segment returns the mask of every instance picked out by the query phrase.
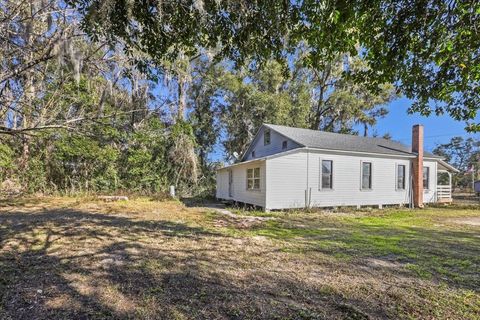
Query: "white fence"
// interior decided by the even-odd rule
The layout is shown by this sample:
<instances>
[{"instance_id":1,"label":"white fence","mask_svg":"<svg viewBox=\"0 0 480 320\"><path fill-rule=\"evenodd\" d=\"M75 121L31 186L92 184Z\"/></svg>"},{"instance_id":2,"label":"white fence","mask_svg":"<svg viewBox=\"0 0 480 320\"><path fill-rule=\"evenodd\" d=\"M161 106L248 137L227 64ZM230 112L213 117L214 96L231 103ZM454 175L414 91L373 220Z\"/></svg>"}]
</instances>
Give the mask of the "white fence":
<instances>
[{"instance_id":1,"label":"white fence","mask_svg":"<svg viewBox=\"0 0 480 320\"><path fill-rule=\"evenodd\" d=\"M452 198L451 185L437 185L437 197L439 201L443 199L450 199Z\"/></svg>"}]
</instances>

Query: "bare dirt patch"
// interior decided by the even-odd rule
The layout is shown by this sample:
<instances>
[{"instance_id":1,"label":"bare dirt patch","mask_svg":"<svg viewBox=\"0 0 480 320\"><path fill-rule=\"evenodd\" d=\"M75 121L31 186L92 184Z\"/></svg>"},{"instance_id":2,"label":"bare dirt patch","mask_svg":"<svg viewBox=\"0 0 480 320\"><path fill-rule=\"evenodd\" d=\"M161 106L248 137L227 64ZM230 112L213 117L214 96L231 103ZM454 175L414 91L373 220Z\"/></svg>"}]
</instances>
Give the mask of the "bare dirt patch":
<instances>
[{"instance_id":1,"label":"bare dirt patch","mask_svg":"<svg viewBox=\"0 0 480 320\"><path fill-rule=\"evenodd\" d=\"M453 219L449 219L448 221L453 223L466 225L475 226L480 226L480 217L471 217L467 218L463 218Z\"/></svg>"},{"instance_id":2,"label":"bare dirt patch","mask_svg":"<svg viewBox=\"0 0 480 320\"><path fill-rule=\"evenodd\" d=\"M397 261L393 261L389 259L371 258L367 259L366 258L366 263L371 266L373 267L388 268L400 268L406 265L404 264L406 263L401 263Z\"/></svg>"},{"instance_id":3,"label":"bare dirt patch","mask_svg":"<svg viewBox=\"0 0 480 320\"><path fill-rule=\"evenodd\" d=\"M239 215L235 214L229 210L224 208L219 208L214 210L217 214L218 212L218 216L215 220L214 225L216 227L227 227L232 226L241 229L248 229L260 225L266 221L273 220L276 218L272 217L263 217L257 216Z\"/></svg>"}]
</instances>

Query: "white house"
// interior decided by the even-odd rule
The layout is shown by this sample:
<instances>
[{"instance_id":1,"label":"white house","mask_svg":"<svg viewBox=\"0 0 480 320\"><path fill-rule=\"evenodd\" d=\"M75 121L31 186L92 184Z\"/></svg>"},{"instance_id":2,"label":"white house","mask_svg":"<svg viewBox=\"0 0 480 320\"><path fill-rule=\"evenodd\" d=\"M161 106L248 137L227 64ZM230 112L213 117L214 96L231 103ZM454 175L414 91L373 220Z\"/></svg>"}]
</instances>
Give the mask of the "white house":
<instances>
[{"instance_id":1,"label":"white house","mask_svg":"<svg viewBox=\"0 0 480 320\"><path fill-rule=\"evenodd\" d=\"M219 199L249 204L261 207L265 210L313 207L360 206L411 205L422 207L424 203L451 201L451 171L458 171L440 157L423 151L423 126L417 125L412 128L412 147L390 140L380 138L364 137L268 124L264 124L257 133L248 149L237 163L218 169L216 197ZM447 174L447 185L438 185L437 181L440 174Z\"/></svg>"}]
</instances>

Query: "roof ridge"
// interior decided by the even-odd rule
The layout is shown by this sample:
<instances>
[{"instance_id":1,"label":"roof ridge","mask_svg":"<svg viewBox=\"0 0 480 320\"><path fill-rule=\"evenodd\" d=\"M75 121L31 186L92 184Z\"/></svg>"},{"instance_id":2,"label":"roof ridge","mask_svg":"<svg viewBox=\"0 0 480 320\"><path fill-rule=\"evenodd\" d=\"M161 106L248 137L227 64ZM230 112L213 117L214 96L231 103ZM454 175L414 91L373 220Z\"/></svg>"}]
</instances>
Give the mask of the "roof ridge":
<instances>
[{"instance_id":1,"label":"roof ridge","mask_svg":"<svg viewBox=\"0 0 480 320\"><path fill-rule=\"evenodd\" d=\"M263 123L264 125L269 126L283 127L286 128L300 130L305 130L317 133L336 135L341 136L358 138L365 139L373 139L382 140L390 142L394 142L407 146L409 146L397 140L391 139L387 139L380 137L374 137L355 135L356 134L340 133L321 130L318 130L307 128L294 127L282 125Z\"/></svg>"},{"instance_id":2,"label":"roof ridge","mask_svg":"<svg viewBox=\"0 0 480 320\"><path fill-rule=\"evenodd\" d=\"M409 154L414 155L411 145L392 139L387 139L380 137L368 137L350 134L332 132L280 125L264 123L263 125L276 131L295 142L306 147L331 149L332 150L343 150L356 151L371 152L383 154ZM425 156L442 158L426 150L425 150Z\"/></svg>"}]
</instances>

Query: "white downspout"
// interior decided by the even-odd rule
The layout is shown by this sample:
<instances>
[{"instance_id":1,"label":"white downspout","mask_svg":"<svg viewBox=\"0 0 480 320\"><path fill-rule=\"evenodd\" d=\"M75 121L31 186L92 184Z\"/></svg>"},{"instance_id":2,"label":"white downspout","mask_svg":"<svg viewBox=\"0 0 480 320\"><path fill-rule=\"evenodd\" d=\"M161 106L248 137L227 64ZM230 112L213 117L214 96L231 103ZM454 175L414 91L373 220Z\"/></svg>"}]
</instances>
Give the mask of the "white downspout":
<instances>
[{"instance_id":1,"label":"white downspout","mask_svg":"<svg viewBox=\"0 0 480 320\"><path fill-rule=\"evenodd\" d=\"M453 199L452 183L452 175L448 170L447 172L449 176L449 180L450 192L450 199L454 200Z\"/></svg>"},{"instance_id":2,"label":"white downspout","mask_svg":"<svg viewBox=\"0 0 480 320\"><path fill-rule=\"evenodd\" d=\"M305 208L309 208L310 206L309 186L309 150L307 147L307 159L306 166L307 164L306 171L306 175L307 173L306 180L305 199Z\"/></svg>"},{"instance_id":3,"label":"white downspout","mask_svg":"<svg viewBox=\"0 0 480 320\"><path fill-rule=\"evenodd\" d=\"M413 198L413 164L411 160L410 160L409 181L409 207L410 209L414 207Z\"/></svg>"}]
</instances>

